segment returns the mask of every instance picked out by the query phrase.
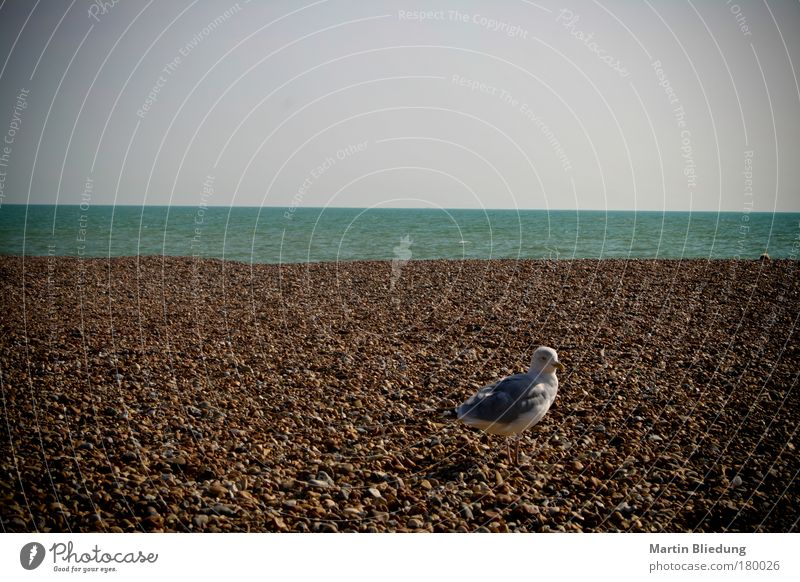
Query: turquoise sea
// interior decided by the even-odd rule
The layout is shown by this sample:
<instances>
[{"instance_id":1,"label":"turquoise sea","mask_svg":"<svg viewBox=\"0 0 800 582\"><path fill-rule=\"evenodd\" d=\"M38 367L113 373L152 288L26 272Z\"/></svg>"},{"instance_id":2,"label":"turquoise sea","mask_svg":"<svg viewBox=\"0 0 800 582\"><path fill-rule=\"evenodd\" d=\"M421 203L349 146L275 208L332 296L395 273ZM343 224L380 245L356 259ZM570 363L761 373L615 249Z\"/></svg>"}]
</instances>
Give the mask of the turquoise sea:
<instances>
[{"instance_id":1,"label":"turquoise sea","mask_svg":"<svg viewBox=\"0 0 800 582\"><path fill-rule=\"evenodd\" d=\"M391 209L235 207L133 206L1 205L0 210L0 254L57 255L96 257L150 255L197 256L260 263L355 260L498 258L734 258L753 259L766 251L774 258L797 258L800 250L800 213L743 213L681 212Z\"/></svg>"}]
</instances>

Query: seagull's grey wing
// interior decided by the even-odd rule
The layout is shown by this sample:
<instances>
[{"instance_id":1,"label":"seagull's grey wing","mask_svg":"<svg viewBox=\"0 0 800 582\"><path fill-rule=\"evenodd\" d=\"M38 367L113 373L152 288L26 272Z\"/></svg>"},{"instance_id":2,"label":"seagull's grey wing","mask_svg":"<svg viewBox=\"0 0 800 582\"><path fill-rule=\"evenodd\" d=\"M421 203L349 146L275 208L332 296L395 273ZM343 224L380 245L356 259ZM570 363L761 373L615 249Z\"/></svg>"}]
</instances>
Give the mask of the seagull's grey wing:
<instances>
[{"instance_id":1,"label":"seagull's grey wing","mask_svg":"<svg viewBox=\"0 0 800 582\"><path fill-rule=\"evenodd\" d=\"M521 374L506 378L495 384L484 387L473 396L458 407L458 418L472 418L490 422L497 422L505 424L510 424L523 415L538 407L544 406L548 398L544 385L535 383L535 379L527 375Z\"/></svg>"}]
</instances>

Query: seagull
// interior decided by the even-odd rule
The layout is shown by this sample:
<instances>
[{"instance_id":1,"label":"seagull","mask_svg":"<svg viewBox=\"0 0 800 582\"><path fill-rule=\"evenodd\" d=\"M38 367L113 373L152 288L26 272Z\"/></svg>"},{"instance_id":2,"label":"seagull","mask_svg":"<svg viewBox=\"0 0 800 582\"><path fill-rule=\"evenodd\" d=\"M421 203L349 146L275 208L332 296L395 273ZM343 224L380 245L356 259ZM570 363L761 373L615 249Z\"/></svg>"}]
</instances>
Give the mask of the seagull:
<instances>
[{"instance_id":1,"label":"seagull","mask_svg":"<svg viewBox=\"0 0 800 582\"><path fill-rule=\"evenodd\" d=\"M506 436L517 435L513 463L518 465L519 444L520 436L523 431L538 423L545 415L554 401L558 388L557 369L564 371L564 366L559 362L556 350L541 345L534 351L528 373L509 376L482 388L475 394L456 408L457 417L466 424L480 429L490 434ZM507 451L510 463L512 460L507 440Z\"/></svg>"}]
</instances>

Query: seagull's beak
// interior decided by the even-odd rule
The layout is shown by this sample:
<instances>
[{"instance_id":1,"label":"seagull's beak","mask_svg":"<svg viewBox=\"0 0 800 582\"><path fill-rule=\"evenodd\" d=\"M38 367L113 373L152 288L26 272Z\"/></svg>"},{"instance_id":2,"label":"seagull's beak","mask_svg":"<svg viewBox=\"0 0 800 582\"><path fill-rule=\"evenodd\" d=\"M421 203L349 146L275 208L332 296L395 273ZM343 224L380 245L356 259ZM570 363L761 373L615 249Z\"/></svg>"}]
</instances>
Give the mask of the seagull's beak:
<instances>
[{"instance_id":1,"label":"seagull's beak","mask_svg":"<svg viewBox=\"0 0 800 582\"><path fill-rule=\"evenodd\" d=\"M563 372L565 370L565 366L560 362L557 361L552 364L556 367L556 368Z\"/></svg>"}]
</instances>

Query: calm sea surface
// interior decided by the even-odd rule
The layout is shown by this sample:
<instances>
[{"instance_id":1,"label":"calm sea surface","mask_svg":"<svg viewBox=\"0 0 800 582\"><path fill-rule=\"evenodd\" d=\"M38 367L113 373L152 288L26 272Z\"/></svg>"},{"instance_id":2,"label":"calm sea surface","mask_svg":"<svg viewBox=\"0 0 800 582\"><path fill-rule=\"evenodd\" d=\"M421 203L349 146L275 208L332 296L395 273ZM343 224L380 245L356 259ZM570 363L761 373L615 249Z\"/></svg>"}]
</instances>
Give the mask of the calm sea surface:
<instances>
[{"instance_id":1,"label":"calm sea surface","mask_svg":"<svg viewBox=\"0 0 800 582\"><path fill-rule=\"evenodd\" d=\"M57 255L96 257L148 255L195 256L264 263L375 259L550 258L756 258L766 250L773 258L797 258L799 247L792 245L800 235L800 213L756 213L585 211L300 208L112 206L3 205L0 209L0 254Z\"/></svg>"}]
</instances>

